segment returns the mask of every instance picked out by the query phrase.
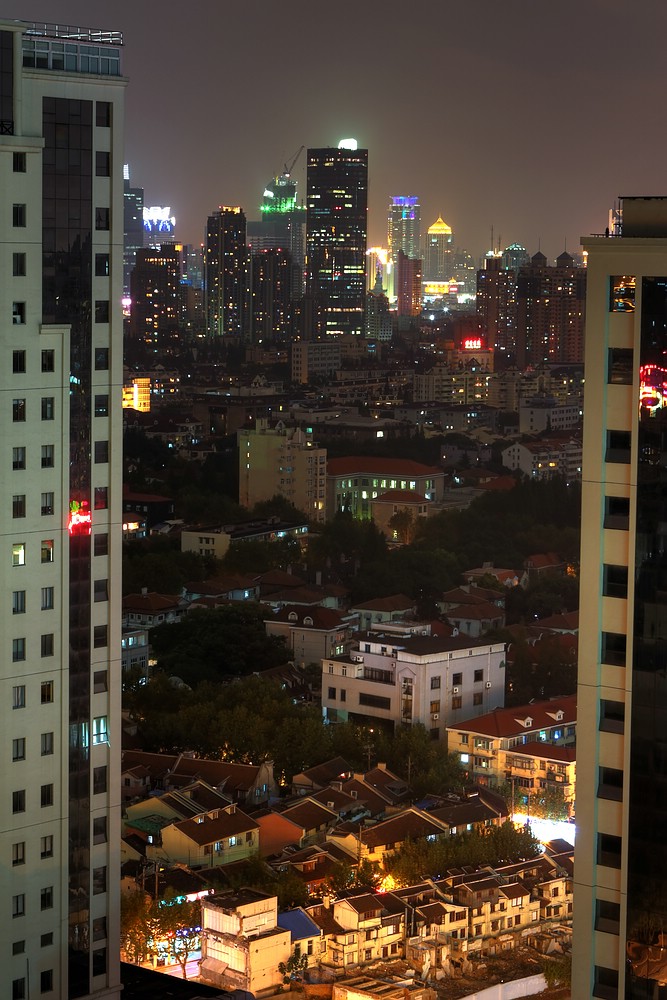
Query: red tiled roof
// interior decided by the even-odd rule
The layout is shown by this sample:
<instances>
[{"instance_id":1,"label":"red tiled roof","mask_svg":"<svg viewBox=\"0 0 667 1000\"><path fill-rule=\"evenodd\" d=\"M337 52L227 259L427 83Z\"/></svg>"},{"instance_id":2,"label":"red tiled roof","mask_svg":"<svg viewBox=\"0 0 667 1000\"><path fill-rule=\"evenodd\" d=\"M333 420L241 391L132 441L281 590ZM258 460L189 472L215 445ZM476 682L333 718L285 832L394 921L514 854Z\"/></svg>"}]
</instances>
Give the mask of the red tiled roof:
<instances>
[{"instance_id":1,"label":"red tiled roof","mask_svg":"<svg viewBox=\"0 0 667 1000\"><path fill-rule=\"evenodd\" d=\"M336 610L317 606L309 607L285 605L275 614L266 615L265 622L271 622L276 621L293 625L304 630L313 629L328 631L345 626L343 616ZM290 615L297 615L295 620L290 620ZM312 622L307 624L304 619L309 618Z\"/></svg>"},{"instance_id":2,"label":"red tiled roof","mask_svg":"<svg viewBox=\"0 0 667 1000\"><path fill-rule=\"evenodd\" d=\"M415 600L403 594L398 594L387 597L374 599L355 605L354 610L388 612L403 611L409 610L415 607Z\"/></svg>"},{"instance_id":3,"label":"red tiled roof","mask_svg":"<svg viewBox=\"0 0 667 1000\"><path fill-rule=\"evenodd\" d=\"M154 592L144 594L130 594L123 598L122 605L124 611L134 611L144 613L154 613L180 607L180 598L174 595L165 595Z\"/></svg>"},{"instance_id":4,"label":"red tiled roof","mask_svg":"<svg viewBox=\"0 0 667 1000\"><path fill-rule=\"evenodd\" d=\"M554 726L558 721L555 717L560 709L563 713L562 725L567 725L576 722L576 695L569 695L559 698L537 702L512 708L498 708L491 712L462 722L450 727L454 731L463 731L498 738L511 737L527 731L523 723L528 717L533 720L528 732Z\"/></svg>"},{"instance_id":5,"label":"red tiled roof","mask_svg":"<svg viewBox=\"0 0 667 1000\"><path fill-rule=\"evenodd\" d=\"M528 756L540 759L557 761L566 763L570 763L576 761L576 749L572 747L560 746L539 741L532 741L511 748L511 753Z\"/></svg>"},{"instance_id":6,"label":"red tiled roof","mask_svg":"<svg viewBox=\"0 0 667 1000\"><path fill-rule=\"evenodd\" d=\"M398 503L414 505L423 504L429 504L432 502L416 491L395 489L388 491L371 500L371 504L380 503Z\"/></svg>"},{"instance_id":7,"label":"red tiled roof","mask_svg":"<svg viewBox=\"0 0 667 1000\"><path fill-rule=\"evenodd\" d=\"M175 824L173 826L198 845L203 846L233 835L258 829L257 822L238 809L231 813L221 811L216 819L206 817L201 824L193 819L185 820Z\"/></svg>"}]
</instances>

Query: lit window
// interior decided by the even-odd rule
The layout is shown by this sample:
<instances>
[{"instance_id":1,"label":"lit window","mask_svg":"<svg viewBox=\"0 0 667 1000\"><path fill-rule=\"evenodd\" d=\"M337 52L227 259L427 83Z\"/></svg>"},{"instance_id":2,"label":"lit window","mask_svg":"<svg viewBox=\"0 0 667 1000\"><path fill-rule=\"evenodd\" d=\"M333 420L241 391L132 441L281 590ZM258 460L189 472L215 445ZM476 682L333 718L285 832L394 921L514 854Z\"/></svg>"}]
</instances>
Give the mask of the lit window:
<instances>
[{"instance_id":1,"label":"lit window","mask_svg":"<svg viewBox=\"0 0 667 1000\"><path fill-rule=\"evenodd\" d=\"M101 716L93 718L92 735L92 739L93 745L108 743L108 721L106 716Z\"/></svg>"},{"instance_id":2,"label":"lit window","mask_svg":"<svg viewBox=\"0 0 667 1000\"><path fill-rule=\"evenodd\" d=\"M46 539L41 541L41 563L50 563L54 561L54 543L53 539Z\"/></svg>"}]
</instances>

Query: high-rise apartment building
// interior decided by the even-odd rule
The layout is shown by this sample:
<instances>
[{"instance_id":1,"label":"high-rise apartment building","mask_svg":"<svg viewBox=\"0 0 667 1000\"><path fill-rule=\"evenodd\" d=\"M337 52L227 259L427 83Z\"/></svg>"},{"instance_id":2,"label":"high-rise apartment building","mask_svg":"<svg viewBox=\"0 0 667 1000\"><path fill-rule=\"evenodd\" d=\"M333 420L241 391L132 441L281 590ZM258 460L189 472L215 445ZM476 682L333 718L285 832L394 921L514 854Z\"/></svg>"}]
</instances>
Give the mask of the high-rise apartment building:
<instances>
[{"instance_id":1,"label":"high-rise apartment building","mask_svg":"<svg viewBox=\"0 0 667 1000\"><path fill-rule=\"evenodd\" d=\"M661 996L665 983L664 935L667 924L667 673L667 241L667 198L631 198L622 200L622 228L616 233L582 239L588 258L586 329L579 658L576 822L577 826L574 909L573 997L632 998Z\"/></svg>"},{"instance_id":2,"label":"high-rise apartment building","mask_svg":"<svg viewBox=\"0 0 667 1000\"><path fill-rule=\"evenodd\" d=\"M251 251L249 262L250 266L249 285L250 296L249 307L249 334L252 343L288 340L291 334L293 261L289 251L277 248Z\"/></svg>"},{"instance_id":3,"label":"high-rise apartment building","mask_svg":"<svg viewBox=\"0 0 667 1000\"><path fill-rule=\"evenodd\" d=\"M165 244L156 249L149 248L137 250L136 261L130 280L131 303L130 322L130 334L134 348L144 352L166 354L178 345L179 335L181 258L176 244Z\"/></svg>"},{"instance_id":4,"label":"high-rise apartment building","mask_svg":"<svg viewBox=\"0 0 667 1000\"><path fill-rule=\"evenodd\" d=\"M396 196L391 199L389 207L388 220L388 246L395 265L400 251L410 258L421 258L421 207L417 196Z\"/></svg>"},{"instance_id":5,"label":"high-rise apartment building","mask_svg":"<svg viewBox=\"0 0 667 1000\"><path fill-rule=\"evenodd\" d=\"M486 256L483 268L477 272L476 312L485 329L489 345L493 347L497 355L498 360L503 367L514 363L516 356L516 271L504 267L504 257L499 253L490 252Z\"/></svg>"},{"instance_id":6,"label":"high-rise apartment building","mask_svg":"<svg viewBox=\"0 0 667 1000\"><path fill-rule=\"evenodd\" d=\"M281 421L271 427L267 420L257 420L255 428L241 428L237 433L239 452L239 502L249 508L261 501L270 499L277 495L282 496L311 519L322 522L326 520L326 449L317 447L312 437L312 428L303 429L288 426Z\"/></svg>"},{"instance_id":7,"label":"high-rise apartment building","mask_svg":"<svg viewBox=\"0 0 667 1000\"><path fill-rule=\"evenodd\" d=\"M329 335L363 335L365 304L366 278L368 167L368 150L356 148L355 140L344 140L337 148L308 149L307 158L307 200L306 259L307 292L320 298L324 312L323 333Z\"/></svg>"},{"instance_id":8,"label":"high-rise apartment building","mask_svg":"<svg viewBox=\"0 0 667 1000\"><path fill-rule=\"evenodd\" d=\"M248 295L248 254L245 215L240 207L221 207L208 218L204 248L204 268L206 331L209 336L231 336L239 338L247 334Z\"/></svg>"},{"instance_id":9,"label":"high-rise apartment building","mask_svg":"<svg viewBox=\"0 0 667 1000\"><path fill-rule=\"evenodd\" d=\"M0 908L0 966L4 997L119 997L120 682L122 375L123 193L122 152L124 89L120 33L0 20L0 231L3 251L0 263L2 443L1 556L0 759L1 763L0 856L4 874Z\"/></svg>"},{"instance_id":10,"label":"high-rise apartment building","mask_svg":"<svg viewBox=\"0 0 667 1000\"><path fill-rule=\"evenodd\" d=\"M565 251L557 258L555 266L549 265L544 254L538 251L531 259L530 264L519 268L517 277L516 296L516 363L520 369L546 362L576 364L582 361L586 284L586 269L577 266L572 256Z\"/></svg>"}]
</instances>

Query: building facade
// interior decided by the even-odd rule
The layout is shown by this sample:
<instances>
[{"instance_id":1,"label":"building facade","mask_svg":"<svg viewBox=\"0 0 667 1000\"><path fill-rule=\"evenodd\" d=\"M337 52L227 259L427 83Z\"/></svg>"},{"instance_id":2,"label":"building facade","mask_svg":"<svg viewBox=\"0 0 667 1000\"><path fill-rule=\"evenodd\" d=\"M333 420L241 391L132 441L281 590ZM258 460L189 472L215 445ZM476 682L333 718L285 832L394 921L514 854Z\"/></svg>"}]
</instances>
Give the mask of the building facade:
<instances>
[{"instance_id":1,"label":"building facade","mask_svg":"<svg viewBox=\"0 0 667 1000\"><path fill-rule=\"evenodd\" d=\"M409 258L421 258L421 207L417 196L395 196L390 199L388 218L388 244L392 259L396 263L400 250Z\"/></svg>"},{"instance_id":2,"label":"building facade","mask_svg":"<svg viewBox=\"0 0 667 1000\"><path fill-rule=\"evenodd\" d=\"M280 495L313 520L322 521L326 520L326 449L316 447L311 429L304 430L279 422L271 428L266 420L257 420L255 428L244 428L237 432L239 447L239 503L249 508L261 501Z\"/></svg>"},{"instance_id":3,"label":"building facade","mask_svg":"<svg viewBox=\"0 0 667 1000\"><path fill-rule=\"evenodd\" d=\"M222 206L208 218L205 239L204 262L205 308L206 331L208 336L245 336L248 319L248 256L245 214L239 206Z\"/></svg>"},{"instance_id":4,"label":"building facade","mask_svg":"<svg viewBox=\"0 0 667 1000\"><path fill-rule=\"evenodd\" d=\"M352 334L358 336L363 335L365 305L366 275L368 170L368 150L356 148L354 140L344 140L345 145L307 150L307 198L306 259L307 291L321 299L324 315L322 332L328 335Z\"/></svg>"},{"instance_id":5,"label":"building facade","mask_svg":"<svg viewBox=\"0 0 667 1000\"><path fill-rule=\"evenodd\" d=\"M635 997L656 995L663 980L662 929L667 918L667 846L664 835L664 804L667 799L667 748L665 660L667 591L664 526L667 519L665 445L667 427L665 350L667 343L667 198L623 198L621 229L612 236L587 237L582 242L589 255L585 369L585 397L578 703L580 724L573 973L573 996Z\"/></svg>"},{"instance_id":6,"label":"building facade","mask_svg":"<svg viewBox=\"0 0 667 1000\"><path fill-rule=\"evenodd\" d=\"M122 133L125 79L121 76L121 33L66 28L0 21L0 184L4 193L0 214L3 251L0 286L5 319L1 325L4 495L1 632L6 646L0 669L0 743L5 807L0 818L0 854L11 871L0 909L0 957L7 996L20 997L41 993L67 997L119 997L119 851L121 450L123 223Z\"/></svg>"}]
</instances>

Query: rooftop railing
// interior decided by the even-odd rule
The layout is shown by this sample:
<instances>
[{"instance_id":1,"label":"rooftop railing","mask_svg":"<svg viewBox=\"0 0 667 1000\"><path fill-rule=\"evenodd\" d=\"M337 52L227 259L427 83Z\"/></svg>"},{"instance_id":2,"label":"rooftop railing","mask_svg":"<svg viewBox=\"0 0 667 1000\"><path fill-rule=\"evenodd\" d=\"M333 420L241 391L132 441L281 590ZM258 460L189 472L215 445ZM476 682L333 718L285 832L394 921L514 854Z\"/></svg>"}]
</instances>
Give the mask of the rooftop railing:
<instances>
[{"instance_id":1,"label":"rooftop railing","mask_svg":"<svg viewBox=\"0 0 667 1000\"><path fill-rule=\"evenodd\" d=\"M81 41L106 45L123 45L122 32L88 28L84 27L46 22L23 22L25 26L25 34L67 40Z\"/></svg>"}]
</instances>

